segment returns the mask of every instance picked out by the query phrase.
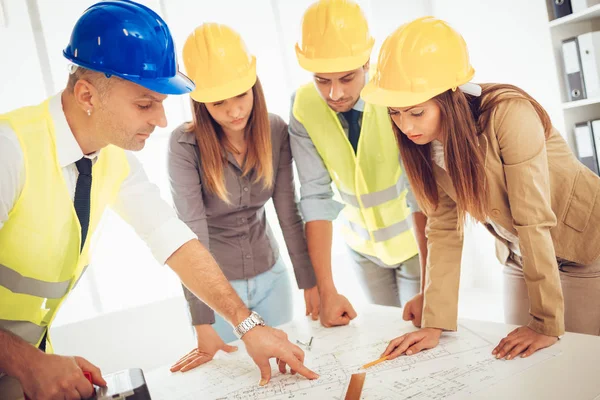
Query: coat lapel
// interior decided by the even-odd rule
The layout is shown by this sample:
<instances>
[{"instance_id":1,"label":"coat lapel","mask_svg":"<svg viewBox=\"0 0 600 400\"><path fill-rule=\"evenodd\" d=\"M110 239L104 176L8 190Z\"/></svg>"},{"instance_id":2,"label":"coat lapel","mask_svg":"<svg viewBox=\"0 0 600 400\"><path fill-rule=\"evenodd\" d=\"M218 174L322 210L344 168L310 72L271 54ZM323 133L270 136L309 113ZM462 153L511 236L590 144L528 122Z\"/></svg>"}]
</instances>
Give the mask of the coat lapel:
<instances>
[{"instance_id":1,"label":"coat lapel","mask_svg":"<svg viewBox=\"0 0 600 400\"><path fill-rule=\"evenodd\" d=\"M447 171L437 165L438 164L433 163L433 172L437 183L451 199L452 198L455 202L457 197L456 192L450 177ZM477 139L479 145L483 150L484 164L484 168L487 164L487 155L488 145L487 147L488 140L485 134L480 134Z\"/></svg>"}]
</instances>

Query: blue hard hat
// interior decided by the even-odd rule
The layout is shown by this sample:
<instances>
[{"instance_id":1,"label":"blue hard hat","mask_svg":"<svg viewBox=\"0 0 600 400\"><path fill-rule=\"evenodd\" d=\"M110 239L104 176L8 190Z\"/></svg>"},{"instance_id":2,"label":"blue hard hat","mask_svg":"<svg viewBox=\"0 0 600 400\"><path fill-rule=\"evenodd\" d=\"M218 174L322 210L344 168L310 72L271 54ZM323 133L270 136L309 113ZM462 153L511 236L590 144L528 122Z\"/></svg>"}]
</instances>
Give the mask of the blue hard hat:
<instances>
[{"instance_id":1,"label":"blue hard hat","mask_svg":"<svg viewBox=\"0 0 600 400\"><path fill-rule=\"evenodd\" d=\"M182 94L191 92L195 87L194 83L178 70L177 58L174 43L169 29L163 19L149 8L129 0L111 0L100 2L89 7L78 20L72 32L70 41L63 53L65 57L75 64L84 68L103 73L108 77L113 75L133 82L153 91L164 94Z\"/></svg>"}]
</instances>

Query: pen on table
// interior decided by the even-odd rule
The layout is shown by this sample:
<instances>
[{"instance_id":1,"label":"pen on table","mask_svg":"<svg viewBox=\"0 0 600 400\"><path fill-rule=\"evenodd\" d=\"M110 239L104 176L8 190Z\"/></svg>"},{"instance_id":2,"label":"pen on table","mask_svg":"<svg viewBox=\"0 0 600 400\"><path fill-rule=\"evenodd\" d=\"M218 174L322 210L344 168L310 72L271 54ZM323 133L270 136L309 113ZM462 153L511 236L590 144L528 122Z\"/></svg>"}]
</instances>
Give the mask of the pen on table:
<instances>
[{"instance_id":1,"label":"pen on table","mask_svg":"<svg viewBox=\"0 0 600 400\"><path fill-rule=\"evenodd\" d=\"M361 367L361 369L366 369L373 366L383 362L387 360L388 358L388 356L384 356L384 357L366 364Z\"/></svg>"},{"instance_id":2,"label":"pen on table","mask_svg":"<svg viewBox=\"0 0 600 400\"><path fill-rule=\"evenodd\" d=\"M311 337L308 343L304 343L298 340L296 340L296 343L305 347L306 347L307 350L310 350L312 345L313 337Z\"/></svg>"}]
</instances>

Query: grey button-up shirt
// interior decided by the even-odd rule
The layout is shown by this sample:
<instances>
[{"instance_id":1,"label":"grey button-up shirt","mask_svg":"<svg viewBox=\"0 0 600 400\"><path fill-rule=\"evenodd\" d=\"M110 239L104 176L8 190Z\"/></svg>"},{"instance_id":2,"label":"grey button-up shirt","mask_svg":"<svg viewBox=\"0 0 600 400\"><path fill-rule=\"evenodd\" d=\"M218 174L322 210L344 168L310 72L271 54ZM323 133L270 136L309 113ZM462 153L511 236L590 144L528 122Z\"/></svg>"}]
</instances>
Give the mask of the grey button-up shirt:
<instances>
[{"instance_id":1,"label":"grey button-up shirt","mask_svg":"<svg viewBox=\"0 0 600 400\"><path fill-rule=\"evenodd\" d=\"M287 125L279 116L270 114L274 177L274 186L270 189L264 189L261 181L254 183L255 172L243 177L242 170L232 154L228 154L228 163L224 169L226 189L232 204L227 204L216 195L202 189L201 157L194 133L186 131L183 124L172 133L169 144L168 159L169 178L176 211L179 217L187 224L214 256L228 280L249 279L270 269L279 257L278 246L266 219L264 204L272 198L292 263L299 288L306 289L316 286L316 279L308 253L303 222L297 208L290 147ZM194 325L215 323L214 312L184 287Z\"/></svg>"},{"instance_id":2,"label":"grey button-up shirt","mask_svg":"<svg viewBox=\"0 0 600 400\"><path fill-rule=\"evenodd\" d=\"M335 220L345 205L333 199L334 194L331 186L332 180L324 163L306 129L294 116L290 110L289 124L290 144L301 184L300 191L301 196L300 209L305 222L316 220ZM408 206L412 212L420 211L417 201L410 188L406 174L402 174L402 187L409 189L406 197ZM338 117L347 137L349 129L348 123L341 113L337 113ZM363 113L365 102L360 97L353 109ZM292 97L292 110L294 105L295 93ZM358 123L363 123L361 118Z\"/></svg>"}]
</instances>

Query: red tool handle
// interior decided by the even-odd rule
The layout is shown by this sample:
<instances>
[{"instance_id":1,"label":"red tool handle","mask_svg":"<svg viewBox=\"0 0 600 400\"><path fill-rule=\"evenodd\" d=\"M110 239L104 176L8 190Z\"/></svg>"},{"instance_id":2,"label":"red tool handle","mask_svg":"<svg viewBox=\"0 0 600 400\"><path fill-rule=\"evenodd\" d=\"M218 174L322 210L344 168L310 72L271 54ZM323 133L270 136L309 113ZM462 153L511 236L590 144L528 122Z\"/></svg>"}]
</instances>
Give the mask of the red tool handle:
<instances>
[{"instance_id":1,"label":"red tool handle","mask_svg":"<svg viewBox=\"0 0 600 400\"><path fill-rule=\"evenodd\" d=\"M91 373L87 371L83 371L83 373L86 379L93 385L92 375ZM25 396L25 400L31 400L26 394Z\"/></svg>"}]
</instances>

